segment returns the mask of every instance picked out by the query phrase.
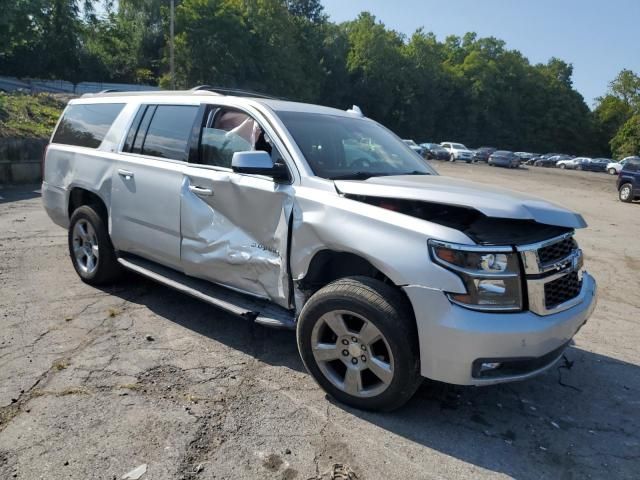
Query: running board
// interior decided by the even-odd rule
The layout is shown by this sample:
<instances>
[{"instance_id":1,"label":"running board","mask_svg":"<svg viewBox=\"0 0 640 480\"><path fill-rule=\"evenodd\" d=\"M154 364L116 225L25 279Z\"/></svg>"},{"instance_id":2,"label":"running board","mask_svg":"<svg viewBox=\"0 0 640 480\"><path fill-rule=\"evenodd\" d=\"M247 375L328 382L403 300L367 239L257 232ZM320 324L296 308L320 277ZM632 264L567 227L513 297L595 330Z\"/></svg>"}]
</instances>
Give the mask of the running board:
<instances>
[{"instance_id":1,"label":"running board","mask_svg":"<svg viewBox=\"0 0 640 480\"><path fill-rule=\"evenodd\" d=\"M188 276L175 270L136 256L127 256L118 257L118 262L126 268L157 282L189 295L234 314L254 321L259 324L274 328L289 329L295 329L296 324L293 312L273 304L266 300L251 297L212 283L208 281Z\"/></svg>"}]
</instances>

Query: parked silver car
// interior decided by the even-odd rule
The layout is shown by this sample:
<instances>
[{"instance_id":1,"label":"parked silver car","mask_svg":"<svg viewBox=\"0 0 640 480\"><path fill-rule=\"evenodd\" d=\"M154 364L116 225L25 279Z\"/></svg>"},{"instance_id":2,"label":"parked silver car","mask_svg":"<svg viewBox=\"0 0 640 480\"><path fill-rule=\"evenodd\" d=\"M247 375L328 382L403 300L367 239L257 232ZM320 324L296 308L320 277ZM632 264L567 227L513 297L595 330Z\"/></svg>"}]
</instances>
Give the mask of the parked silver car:
<instances>
[{"instance_id":1,"label":"parked silver car","mask_svg":"<svg viewBox=\"0 0 640 480\"><path fill-rule=\"evenodd\" d=\"M562 169L571 169L582 170L582 165L585 163L591 162L591 158L585 157L577 157L575 158L569 158L561 160L556 163L556 167Z\"/></svg>"},{"instance_id":2,"label":"parked silver car","mask_svg":"<svg viewBox=\"0 0 640 480\"><path fill-rule=\"evenodd\" d=\"M580 215L533 197L441 176L391 132L354 109L348 111L265 98L233 96L200 90L179 92L113 93L90 95L69 102L45 152L42 191L44 206L52 220L68 230L69 255L80 278L91 285L113 282L124 267L249 320L273 327L296 328L298 349L306 367L323 388L340 401L364 409L392 410L411 398L423 377L461 385L485 385L528 378L552 366L595 308L596 282L583 268L583 256L572 234L587 225Z\"/></svg>"}]
</instances>

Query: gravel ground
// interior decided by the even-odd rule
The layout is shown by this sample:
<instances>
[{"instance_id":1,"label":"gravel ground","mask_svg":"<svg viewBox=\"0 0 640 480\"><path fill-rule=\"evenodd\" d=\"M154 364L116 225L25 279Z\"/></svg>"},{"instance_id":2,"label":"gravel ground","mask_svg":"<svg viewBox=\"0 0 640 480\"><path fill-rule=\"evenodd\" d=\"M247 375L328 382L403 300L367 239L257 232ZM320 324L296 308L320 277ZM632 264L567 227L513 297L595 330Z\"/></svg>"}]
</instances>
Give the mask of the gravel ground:
<instances>
[{"instance_id":1,"label":"gravel ground","mask_svg":"<svg viewBox=\"0 0 640 480\"><path fill-rule=\"evenodd\" d=\"M640 298L638 292L640 273L640 204L622 204L617 200L613 177L602 174L533 168L514 171L478 165L435 163L440 173L536 194L581 212L591 227L577 233L589 268L600 284L599 306L566 354L570 363L527 382L483 388L459 388L426 381L408 406L391 414L365 413L338 405L327 398L303 369L292 332L272 331L231 316L132 274L114 287L96 290L79 281L68 258L65 231L53 225L44 212L36 189L0 189L0 478L45 479L117 479L144 463L148 467L141 479L309 479L354 478L362 479L501 478L532 479L637 478L640 471Z\"/></svg>"}]
</instances>

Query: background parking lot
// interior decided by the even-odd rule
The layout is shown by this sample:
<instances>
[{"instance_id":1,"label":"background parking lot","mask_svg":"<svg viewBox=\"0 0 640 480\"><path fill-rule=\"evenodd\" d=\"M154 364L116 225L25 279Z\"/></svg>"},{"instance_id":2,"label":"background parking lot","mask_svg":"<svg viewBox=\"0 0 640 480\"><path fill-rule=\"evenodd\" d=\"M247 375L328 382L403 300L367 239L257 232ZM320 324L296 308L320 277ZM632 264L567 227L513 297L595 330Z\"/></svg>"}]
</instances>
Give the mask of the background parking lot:
<instances>
[{"instance_id":1,"label":"background parking lot","mask_svg":"<svg viewBox=\"0 0 640 480\"><path fill-rule=\"evenodd\" d=\"M640 229L640 205L618 202L614 177L602 174L536 168L509 170L480 165L432 163L443 174L534 194L582 213L590 227L577 233L589 269L599 282L599 305L566 354L568 361L531 381L485 388L461 388L426 382L405 408L390 414L365 413L331 402L305 372L295 346L295 333L269 330L214 309L201 302L131 274L116 286L97 290L79 281L68 258L65 231L51 224L35 189L0 189L0 478L116 479L141 464L148 464L144 479L219 478L329 479L333 471L354 472L358 479L469 478L637 478L640 467Z\"/></svg>"}]
</instances>

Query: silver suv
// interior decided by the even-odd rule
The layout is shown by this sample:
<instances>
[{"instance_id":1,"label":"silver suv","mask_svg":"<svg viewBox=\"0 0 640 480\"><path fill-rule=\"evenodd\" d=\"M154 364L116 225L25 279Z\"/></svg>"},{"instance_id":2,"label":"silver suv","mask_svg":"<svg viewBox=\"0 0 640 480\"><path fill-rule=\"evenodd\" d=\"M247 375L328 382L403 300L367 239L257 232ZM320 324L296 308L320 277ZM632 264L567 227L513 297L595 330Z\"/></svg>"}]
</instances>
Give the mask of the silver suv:
<instances>
[{"instance_id":1,"label":"silver suv","mask_svg":"<svg viewBox=\"0 0 640 480\"><path fill-rule=\"evenodd\" d=\"M423 377L459 385L484 385L529 378L552 366L595 307L596 283L583 269L582 254L573 237L574 229L587 226L580 215L536 198L438 175L425 161L385 127L363 116L357 106L348 111L254 96L227 95L201 90L178 92L109 93L86 96L68 103L44 156L43 204L52 220L68 230L69 253L80 279L91 285L114 281L124 267L247 319L273 327L296 328L298 348L305 365L322 388L342 402L364 409L392 410L411 398Z\"/></svg>"}]
</instances>

